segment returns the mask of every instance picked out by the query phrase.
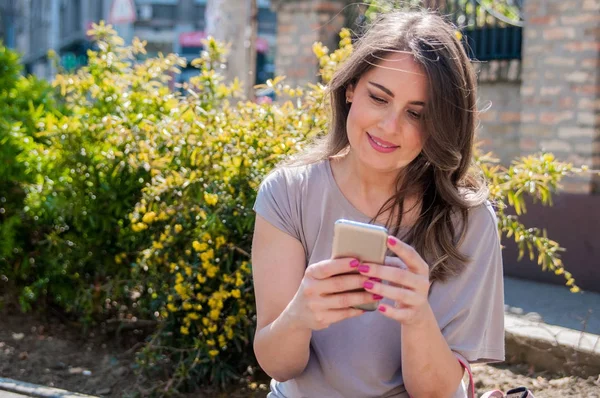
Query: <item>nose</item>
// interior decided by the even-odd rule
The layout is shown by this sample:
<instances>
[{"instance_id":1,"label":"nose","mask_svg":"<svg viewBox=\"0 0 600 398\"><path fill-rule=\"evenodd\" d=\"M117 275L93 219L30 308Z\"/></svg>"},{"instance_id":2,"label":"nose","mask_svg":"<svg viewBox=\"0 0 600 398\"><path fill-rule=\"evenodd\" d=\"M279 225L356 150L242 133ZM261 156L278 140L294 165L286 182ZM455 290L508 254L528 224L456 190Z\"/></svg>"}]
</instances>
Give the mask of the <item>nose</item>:
<instances>
[{"instance_id":1,"label":"nose","mask_svg":"<svg viewBox=\"0 0 600 398\"><path fill-rule=\"evenodd\" d=\"M399 116L397 112L389 110L391 111L385 113L385 114L380 121L378 127L387 133L392 134L398 132L400 125Z\"/></svg>"}]
</instances>

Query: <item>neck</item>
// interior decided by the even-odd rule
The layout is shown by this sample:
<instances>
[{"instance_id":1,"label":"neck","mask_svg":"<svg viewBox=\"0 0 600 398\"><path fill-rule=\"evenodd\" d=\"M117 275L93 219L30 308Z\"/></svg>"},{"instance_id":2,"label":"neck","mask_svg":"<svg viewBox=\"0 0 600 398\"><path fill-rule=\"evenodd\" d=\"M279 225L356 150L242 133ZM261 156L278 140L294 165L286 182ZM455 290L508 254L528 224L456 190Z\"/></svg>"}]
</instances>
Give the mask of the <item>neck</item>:
<instances>
[{"instance_id":1,"label":"neck","mask_svg":"<svg viewBox=\"0 0 600 398\"><path fill-rule=\"evenodd\" d=\"M396 193L396 187L398 171L382 172L382 171L370 168L361 163L351 150L341 161L345 163L341 169L345 170L345 176L341 176L348 182L351 182L351 185L355 187L355 191L366 199L374 198L372 196L389 198Z\"/></svg>"}]
</instances>

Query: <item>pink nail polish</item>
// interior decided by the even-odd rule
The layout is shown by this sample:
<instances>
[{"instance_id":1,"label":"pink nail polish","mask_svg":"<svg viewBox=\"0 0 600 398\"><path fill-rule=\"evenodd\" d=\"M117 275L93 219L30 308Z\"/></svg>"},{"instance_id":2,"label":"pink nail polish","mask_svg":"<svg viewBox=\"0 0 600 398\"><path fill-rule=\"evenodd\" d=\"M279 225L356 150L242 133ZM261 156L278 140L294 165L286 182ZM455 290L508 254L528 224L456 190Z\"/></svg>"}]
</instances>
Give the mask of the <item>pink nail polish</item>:
<instances>
[{"instance_id":1,"label":"pink nail polish","mask_svg":"<svg viewBox=\"0 0 600 398\"><path fill-rule=\"evenodd\" d=\"M373 282L369 281L365 281L363 284L364 288L368 289L372 289L374 286Z\"/></svg>"},{"instance_id":2,"label":"pink nail polish","mask_svg":"<svg viewBox=\"0 0 600 398\"><path fill-rule=\"evenodd\" d=\"M360 265L358 268L359 272L361 272L368 273L370 269L371 268L367 265Z\"/></svg>"},{"instance_id":3,"label":"pink nail polish","mask_svg":"<svg viewBox=\"0 0 600 398\"><path fill-rule=\"evenodd\" d=\"M396 242L395 238L391 237L388 238L388 243L393 246L396 245L397 242Z\"/></svg>"},{"instance_id":4,"label":"pink nail polish","mask_svg":"<svg viewBox=\"0 0 600 398\"><path fill-rule=\"evenodd\" d=\"M378 309L380 312L386 312L386 307L384 306L379 306Z\"/></svg>"},{"instance_id":5,"label":"pink nail polish","mask_svg":"<svg viewBox=\"0 0 600 398\"><path fill-rule=\"evenodd\" d=\"M359 267L360 263L357 259L354 259L350 262L350 266L353 268Z\"/></svg>"},{"instance_id":6,"label":"pink nail polish","mask_svg":"<svg viewBox=\"0 0 600 398\"><path fill-rule=\"evenodd\" d=\"M379 300L383 299L383 296L377 294L373 294L373 299L375 300Z\"/></svg>"}]
</instances>

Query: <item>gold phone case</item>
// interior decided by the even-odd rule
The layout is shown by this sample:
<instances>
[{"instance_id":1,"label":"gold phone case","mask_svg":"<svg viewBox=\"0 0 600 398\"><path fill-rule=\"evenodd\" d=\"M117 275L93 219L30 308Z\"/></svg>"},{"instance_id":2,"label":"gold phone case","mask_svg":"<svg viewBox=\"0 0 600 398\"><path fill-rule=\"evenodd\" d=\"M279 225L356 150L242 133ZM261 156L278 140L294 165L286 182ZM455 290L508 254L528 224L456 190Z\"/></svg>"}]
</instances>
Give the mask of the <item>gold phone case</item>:
<instances>
[{"instance_id":1,"label":"gold phone case","mask_svg":"<svg viewBox=\"0 0 600 398\"><path fill-rule=\"evenodd\" d=\"M335 222L332 254L332 258L339 258L348 257L357 258L359 261L380 264L384 264L387 247L386 241L389 233L385 227L341 219ZM368 311L373 311L377 309L378 302L370 304L361 305L354 307Z\"/></svg>"}]
</instances>

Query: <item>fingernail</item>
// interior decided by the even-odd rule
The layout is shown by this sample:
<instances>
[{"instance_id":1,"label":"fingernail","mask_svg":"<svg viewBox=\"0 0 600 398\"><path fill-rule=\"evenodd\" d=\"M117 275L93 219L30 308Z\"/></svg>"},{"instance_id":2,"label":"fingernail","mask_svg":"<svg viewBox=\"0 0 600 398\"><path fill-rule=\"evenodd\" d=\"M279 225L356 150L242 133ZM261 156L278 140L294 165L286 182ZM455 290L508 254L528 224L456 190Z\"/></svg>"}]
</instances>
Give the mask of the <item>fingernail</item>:
<instances>
[{"instance_id":1,"label":"fingernail","mask_svg":"<svg viewBox=\"0 0 600 398\"><path fill-rule=\"evenodd\" d=\"M363 284L364 288L368 289L372 289L374 286L373 282L369 281L365 281Z\"/></svg>"},{"instance_id":2,"label":"fingernail","mask_svg":"<svg viewBox=\"0 0 600 398\"><path fill-rule=\"evenodd\" d=\"M379 300L383 299L383 296L377 294L373 294L373 299L375 300Z\"/></svg>"},{"instance_id":3,"label":"fingernail","mask_svg":"<svg viewBox=\"0 0 600 398\"><path fill-rule=\"evenodd\" d=\"M384 306L379 306L378 309L380 312L386 312L386 307Z\"/></svg>"},{"instance_id":4,"label":"fingernail","mask_svg":"<svg viewBox=\"0 0 600 398\"><path fill-rule=\"evenodd\" d=\"M382 280L382 279L374 277L370 277L367 279L377 282L381 282Z\"/></svg>"},{"instance_id":5,"label":"fingernail","mask_svg":"<svg viewBox=\"0 0 600 398\"><path fill-rule=\"evenodd\" d=\"M388 238L388 243L393 246L397 244L395 243L397 243L395 238L391 237Z\"/></svg>"},{"instance_id":6,"label":"fingernail","mask_svg":"<svg viewBox=\"0 0 600 398\"><path fill-rule=\"evenodd\" d=\"M353 269L354 268L358 267L360 263L357 259L353 259L350 263L350 265Z\"/></svg>"},{"instance_id":7,"label":"fingernail","mask_svg":"<svg viewBox=\"0 0 600 398\"><path fill-rule=\"evenodd\" d=\"M370 268L368 265L360 265L358 268L359 272L363 272L365 273L369 272Z\"/></svg>"}]
</instances>

